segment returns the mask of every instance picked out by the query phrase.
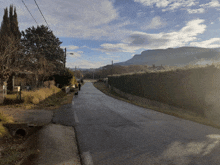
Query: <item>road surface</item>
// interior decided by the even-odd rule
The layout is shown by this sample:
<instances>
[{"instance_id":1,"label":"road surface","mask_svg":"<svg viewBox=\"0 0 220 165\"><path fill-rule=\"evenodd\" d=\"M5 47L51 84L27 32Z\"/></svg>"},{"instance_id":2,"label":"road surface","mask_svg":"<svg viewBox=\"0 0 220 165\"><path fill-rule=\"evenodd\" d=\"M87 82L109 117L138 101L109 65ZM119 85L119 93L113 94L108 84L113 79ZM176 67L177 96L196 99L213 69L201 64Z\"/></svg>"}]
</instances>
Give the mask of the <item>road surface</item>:
<instances>
[{"instance_id":1,"label":"road surface","mask_svg":"<svg viewBox=\"0 0 220 165\"><path fill-rule=\"evenodd\" d=\"M56 112L53 119L54 123L75 127L79 145L79 147L83 160L84 158L89 162L86 164L103 165L150 165L154 164L177 165L196 165L219 164L220 160L220 130L218 129L182 119L140 107L109 97L98 90L93 86L91 82L87 82L82 88L77 97L73 99L72 105L66 105L66 107Z\"/></svg>"}]
</instances>

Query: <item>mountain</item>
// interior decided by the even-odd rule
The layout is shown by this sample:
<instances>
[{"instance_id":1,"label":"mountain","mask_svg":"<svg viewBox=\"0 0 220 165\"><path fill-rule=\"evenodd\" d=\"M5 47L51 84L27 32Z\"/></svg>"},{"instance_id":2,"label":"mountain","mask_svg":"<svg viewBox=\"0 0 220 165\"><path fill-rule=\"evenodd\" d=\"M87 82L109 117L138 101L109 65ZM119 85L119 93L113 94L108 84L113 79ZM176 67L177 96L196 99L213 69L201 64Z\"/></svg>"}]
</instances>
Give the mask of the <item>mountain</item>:
<instances>
[{"instance_id":1,"label":"mountain","mask_svg":"<svg viewBox=\"0 0 220 165\"><path fill-rule=\"evenodd\" d=\"M85 71L90 71L90 69L84 68L76 68L76 70ZM75 68L69 68L74 71L75 71Z\"/></svg>"},{"instance_id":2,"label":"mountain","mask_svg":"<svg viewBox=\"0 0 220 165\"><path fill-rule=\"evenodd\" d=\"M113 65L120 65L124 66L131 65L151 65L155 64L156 66L161 65L178 66L182 66L190 64L195 64L200 61L203 60L220 60L220 48L211 49L209 48L189 47L182 47L178 48L158 49L152 50L148 50L144 51L140 54L137 54L133 56L134 57L124 62L116 63Z\"/></svg>"}]
</instances>

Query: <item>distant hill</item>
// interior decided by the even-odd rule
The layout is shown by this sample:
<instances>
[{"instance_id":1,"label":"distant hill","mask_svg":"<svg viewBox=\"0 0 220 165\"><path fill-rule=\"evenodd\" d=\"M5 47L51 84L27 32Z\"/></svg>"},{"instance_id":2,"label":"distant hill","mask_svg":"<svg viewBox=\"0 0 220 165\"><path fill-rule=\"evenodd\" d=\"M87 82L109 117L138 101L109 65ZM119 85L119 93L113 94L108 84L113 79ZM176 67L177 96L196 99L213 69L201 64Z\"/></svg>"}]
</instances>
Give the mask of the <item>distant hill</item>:
<instances>
[{"instance_id":1,"label":"distant hill","mask_svg":"<svg viewBox=\"0 0 220 165\"><path fill-rule=\"evenodd\" d=\"M203 59L206 60L220 60L220 48L211 49L207 48L191 47L182 47L178 48L172 48L164 49L148 50L144 51L140 54L138 54L134 55L131 59L124 62L116 63L114 65L128 66L129 65L151 65L155 64L157 66L165 65L172 66L182 66L190 64L194 64L199 61Z\"/></svg>"},{"instance_id":2,"label":"distant hill","mask_svg":"<svg viewBox=\"0 0 220 165\"><path fill-rule=\"evenodd\" d=\"M76 68L76 70L85 71L89 71L91 69L83 68ZM75 71L75 68L69 68L74 71Z\"/></svg>"}]
</instances>

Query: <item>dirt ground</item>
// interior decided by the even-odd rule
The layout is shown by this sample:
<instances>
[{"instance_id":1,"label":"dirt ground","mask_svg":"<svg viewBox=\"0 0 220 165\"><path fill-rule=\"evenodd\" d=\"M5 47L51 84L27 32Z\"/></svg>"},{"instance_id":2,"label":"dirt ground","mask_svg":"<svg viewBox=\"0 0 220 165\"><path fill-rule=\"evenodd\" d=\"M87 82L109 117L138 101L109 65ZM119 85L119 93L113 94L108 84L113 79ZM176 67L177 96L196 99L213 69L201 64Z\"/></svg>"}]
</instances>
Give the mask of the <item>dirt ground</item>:
<instances>
[{"instance_id":1,"label":"dirt ground","mask_svg":"<svg viewBox=\"0 0 220 165\"><path fill-rule=\"evenodd\" d=\"M29 140L29 138L33 138L37 131L38 131L43 127L41 126L47 125L51 122L53 115L53 111L54 111L52 107L46 110L42 109L28 109L16 108L8 106L0 106L0 113L12 119L10 124L3 124L4 127L7 128L8 132L9 132L9 136L1 138L0 139L0 165L21 165L21 164L25 165L24 162L25 160L25 163L27 159L29 159L38 153L34 146L33 140ZM72 103L72 99L74 95L74 93L72 93L67 96L65 102L64 100L64 104Z\"/></svg>"},{"instance_id":2,"label":"dirt ground","mask_svg":"<svg viewBox=\"0 0 220 165\"><path fill-rule=\"evenodd\" d=\"M22 164L23 160L32 155L38 152L32 147L29 144L23 145L29 137L37 131L42 128L42 126L47 124L50 123L53 115L53 111L51 110L26 110L19 108L0 108L0 113L11 117L13 121L13 123L3 124L7 129L10 135L10 137L3 137L0 141L0 165L13 164Z\"/></svg>"}]
</instances>

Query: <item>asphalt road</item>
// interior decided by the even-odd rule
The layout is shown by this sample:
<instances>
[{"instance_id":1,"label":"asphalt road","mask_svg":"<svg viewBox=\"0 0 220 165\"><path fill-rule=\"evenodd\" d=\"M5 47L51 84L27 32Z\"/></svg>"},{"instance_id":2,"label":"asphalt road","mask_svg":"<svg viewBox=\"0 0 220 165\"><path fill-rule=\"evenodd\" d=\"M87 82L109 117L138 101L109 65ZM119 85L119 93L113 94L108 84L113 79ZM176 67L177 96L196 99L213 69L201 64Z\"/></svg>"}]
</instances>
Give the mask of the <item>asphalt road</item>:
<instances>
[{"instance_id":1,"label":"asphalt road","mask_svg":"<svg viewBox=\"0 0 220 165\"><path fill-rule=\"evenodd\" d=\"M76 130L80 151L82 155L90 164L99 165L143 165L153 164L186 165L208 165L215 165L220 163L220 130L193 122L140 107L112 98L104 94L95 88L91 82L87 82L81 89L78 96L72 100L74 100L73 105L66 105L66 107L56 112L52 122L64 125L74 126Z\"/></svg>"}]
</instances>

